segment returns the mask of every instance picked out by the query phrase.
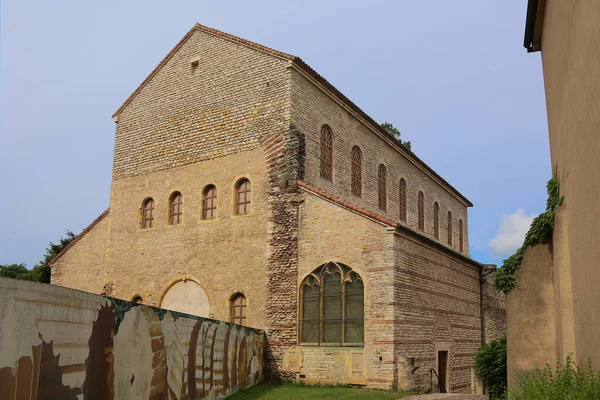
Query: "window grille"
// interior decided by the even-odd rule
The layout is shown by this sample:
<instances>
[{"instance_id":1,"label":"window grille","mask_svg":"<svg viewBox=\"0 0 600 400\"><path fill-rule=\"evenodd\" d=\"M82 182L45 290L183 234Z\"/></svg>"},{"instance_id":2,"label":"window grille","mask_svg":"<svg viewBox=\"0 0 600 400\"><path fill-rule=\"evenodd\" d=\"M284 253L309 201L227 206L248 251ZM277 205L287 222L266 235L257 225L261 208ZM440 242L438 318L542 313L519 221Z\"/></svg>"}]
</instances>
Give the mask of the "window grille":
<instances>
[{"instance_id":1,"label":"window grille","mask_svg":"<svg viewBox=\"0 0 600 400\"><path fill-rule=\"evenodd\" d=\"M351 170L351 186L352 194L359 197L362 197L362 152L358 146L353 146L351 154L352 161Z\"/></svg>"},{"instance_id":2,"label":"window grille","mask_svg":"<svg viewBox=\"0 0 600 400\"><path fill-rule=\"evenodd\" d=\"M422 231L424 231L425 227L425 213L424 206L425 200L424 195L422 191L419 191L418 196L418 229Z\"/></svg>"},{"instance_id":3,"label":"window grille","mask_svg":"<svg viewBox=\"0 0 600 400\"><path fill-rule=\"evenodd\" d=\"M400 180L399 187L399 216L400 220L406 222L407 218L407 199L406 186L406 182L403 178Z\"/></svg>"},{"instance_id":4,"label":"window grille","mask_svg":"<svg viewBox=\"0 0 600 400\"><path fill-rule=\"evenodd\" d=\"M217 191L215 185L208 185L203 192L203 219L207 220L212 219L216 217L217 207Z\"/></svg>"},{"instance_id":5,"label":"window grille","mask_svg":"<svg viewBox=\"0 0 600 400\"><path fill-rule=\"evenodd\" d=\"M321 129L321 149L320 172L320 176L325 179L332 181L333 171L333 137L331 128L327 125L323 125Z\"/></svg>"},{"instance_id":6,"label":"window grille","mask_svg":"<svg viewBox=\"0 0 600 400\"><path fill-rule=\"evenodd\" d=\"M436 201L434 204L434 237L439 240L439 205Z\"/></svg>"},{"instance_id":7,"label":"window grille","mask_svg":"<svg viewBox=\"0 0 600 400\"><path fill-rule=\"evenodd\" d=\"M250 212L251 202L251 185L249 180L244 178L240 180L236 186L236 193L237 201L236 213L240 215L246 214Z\"/></svg>"},{"instance_id":8,"label":"window grille","mask_svg":"<svg viewBox=\"0 0 600 400\"><path fill-rule=\"evenodd\" d=\"M240 293L235 293L230 300L230 322L241 325L245 325L247 317L246 303L246 299L244 295Z\"/></svg>"},{"instance_id":9,"label":"window grille","mask_svg":"<svg viewBox=\"0 0 600 400\"><path fill-rule=\"evenodd\" d=\"M152 198L148 198L143 202L142 207L142 213L141 228L145 229L153 227L154 215L154 201Z\"/></svg>"},{"instance_id":10,"label":"window grille","mask_svg":"<svg viewBox=\"0 0 600 400\"><path fill-rule=\"evenodd\" d=\"M172 225L179 224L182 220L182 196L180 192L174 192L170 198L170 218L169 223Z\"/></svg>"},{"instance_id":11,"label":"window grille","mask_svg":"<svg viewBox=\"0 0 600 400\"><path fill-rule=\"evenodd\" d=\"M382 164L380 164L378 170L378 205L381 210L386 211L387 209L387 172L385 166Z\"/></svg>"},{"instance_id":12,"label":"window grille","mask_svg":"<svg viewBox=\"0 0 600 400\"><path fill-rule=\"evenodd\" d=\"M364 341L364 286L361 277L347 266L340 263L330 262L319 267L302 281L300 293L301 297L300 306L300 342L315 344L339 344L362 345Z\"/></svg>"},{"instance_id":13,"label":"window grille","mask_svg":"<svg viewBox=\"0 0 600 400\"><path fill-rule=\"evenodd\" d=\"M452 214L449 210L448 212L447 217L447 223L448 229L447 227L448 233L448 238L447 236L448 245L452 246L453 239L452 224Z\"/></svg>"},{"instance_id":14,"label":"window grille","mask_svg":"<svg viewBox=\"0 0 600 400\"><path fill-rule=\"evenodd\" d=\"M459 250L461 253L464 252L464 248L463 229L463 223L462 219L459 219Z\"/></svg>"}]
</instances>

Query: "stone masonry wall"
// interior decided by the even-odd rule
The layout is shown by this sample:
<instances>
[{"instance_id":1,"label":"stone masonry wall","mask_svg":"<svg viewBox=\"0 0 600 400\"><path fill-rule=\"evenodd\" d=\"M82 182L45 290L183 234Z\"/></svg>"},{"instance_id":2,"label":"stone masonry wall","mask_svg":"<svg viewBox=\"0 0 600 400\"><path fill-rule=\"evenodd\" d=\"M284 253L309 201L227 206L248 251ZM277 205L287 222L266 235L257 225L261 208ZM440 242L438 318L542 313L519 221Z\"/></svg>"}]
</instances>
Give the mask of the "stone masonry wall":
<instances>
[{"instance_id":1,"label":"stone masonry wall","mask_svg":"<svg viewBox=\"0 0 600 400\"><path fill-rule=\"evenodd\" d=\"M95 293L101 293L103 289L103 283L101 279L97 279L103 274L103 268L107 236L109 231L110 221L110 213L105 216L95 225L52 266L51 273L51 283L55 285L74 288Z\"/></svg>"},{"instance_id":2,"label":"stone masonry wall","mask_svg":"<svg viewBox=\"0 0 600 400\"><path fill-rule=\"evenodd\" d=\"M365 209L382 215L394 221L399 221L399 180L405 178L407 185L407 225L416 230L418 225L417 198L419 190L423 191L425 198L425 234L433 238L433 216L434 202L438 201L440 208L439 224L440 228L440 243L447 245L447 212L451 210L453 218L453 250L459 251L458 231L459 219L463 220L464 253L468 255L468 224L467 207L455 197L428 176L381 138L377 137L368 127L297 71L292 70L291 93L291 120L306 136L306 181L311 185L336 197ZM333 129L334 152L333 183L320 177L320 129L323 124L327 124ZM359 145L363 155L363 197L359 198L351 194L351 150L354 145ZM378 209L378 166L382 163L386 166L388 175L387 184L387 212Z\"/></svg>"},{"instance_id":3,"label":"stone masonry wall","mask_svg":"<svg viewBox=\"0 0 600 400\"><path fill-rule=\"evenodd\" d=\"M260 137L271 133L284 131L290 123L287 111L289 80L289 72L286 68L288 62L276 57L200 30L194 30L192 34L119 114L116 128L113 179L118 179L210 159L258 147ZM197 68L192 66L192 61L197 61Z\"/></svg>"},{"instance_id":4,"label":"stone masonry wall","mask_svg":"<svg viewBox=\"0 0 600 400\"><path fill-rule=\"evenodd\" d=\"M484 318L485 342L487 343L499 337L506 335L506 300L505 295L502 291L498 291L495 287L494 281L495 277L495 273L491 273L483 278L483 286L482 284L483 296Z\"/></svg>"},{"instance_id":5,"label":"stone masonry wall","mask_svg":"<svg viewBox=\"0 0 600 400\"><path fill-rule=\"evenodd\" d=\"M301 345L291 351L302 353L303 362L296 375L299 381L329 383L345 383L366 384L371 387L389 388L394 386L396 378L394 369L395 363L394 338L393 325L386 323L393 320L393 289L389 284L393 279L395 271L389 255L390 243L388 231L385 225L343 208L313 193L304 192L304 202L300 208L300 220L298 241L299 251L299 270L297 287L303 279L321 265L331 261L344 263L353 269L362 277L365 287L365 336L364 347L333 348Z\"/></svg>"},{"instance_id":6,"label":"stone masonry wall","mask_svg":"<svg viewBox=\"0 0 600 400\"><path fill-rule=\"evenodd\" d=\"M405 232L399 230L395 241L397 260L397 278L395 282L396 322L398 330L399 352L403 357L414 357L414 365L419 367L415 376L416 383L423 387L430 387L430 368L438 369L437 362L438 351L448 351L449 361L447 391L461 393L471 393L471 370L476 351L481 345L480 295L479 288L479 272L477 267L440 250L427 245L425 241Z\"/></svg>"},{"instance_id":7,"label":"stone masonry wall","mask_svg":"<svg viewBox=\"0 0 600 400\"><path fill-rule=\"evenodd\" d=\"M259 148L215 159L113 181L111 204L111 221L101 285L112 284L114 297L129 299L136 294L141 295L147 304L160 306L160 296L174 279L193 279L200 283L211 303L211 314L218 319L229 320L229 298L236 292L242 292L247 298L248 326L265 328L267 288L264 283L268 258L268 226L267 173L263 151ZM243 176L251 181L251 213L244 215L234 214L234 184ZM217 218L209 220L202 219L202 191L209 184L215 185L217 192ZM173 191L179 191L183 198L183 221L177 225L168 225L168 200ZM154 228L140 229L140 208L143 200L151 196L155 202Z\"/></svg>"}]
</instances>

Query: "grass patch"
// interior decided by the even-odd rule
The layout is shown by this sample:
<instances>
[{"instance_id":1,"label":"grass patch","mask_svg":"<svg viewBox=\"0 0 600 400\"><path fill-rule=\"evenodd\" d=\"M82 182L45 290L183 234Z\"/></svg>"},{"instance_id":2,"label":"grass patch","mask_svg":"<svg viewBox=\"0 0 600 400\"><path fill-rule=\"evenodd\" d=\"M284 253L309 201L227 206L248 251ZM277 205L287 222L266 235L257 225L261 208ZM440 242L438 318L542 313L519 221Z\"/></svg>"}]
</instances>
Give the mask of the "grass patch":
<instances>
[{"instance_id":1,"label":"grass patch","mask_svg":"<svg viewBox=\"0 0 600 400\"><path fill-rule=\"evenodd\" d=\"M334 386L312 385L298 384L287 382L273 384L260 384L244 390L243 389L227 399L236 400L250 400L254 399L267 400L279 400L283 399L290 400L318 399L347 400L361 399L370 400L389 400L396 399L415 393L402 391L397 392L371 389L358 388L354 388L346 386Z\"/></svg>"}]
</instances>

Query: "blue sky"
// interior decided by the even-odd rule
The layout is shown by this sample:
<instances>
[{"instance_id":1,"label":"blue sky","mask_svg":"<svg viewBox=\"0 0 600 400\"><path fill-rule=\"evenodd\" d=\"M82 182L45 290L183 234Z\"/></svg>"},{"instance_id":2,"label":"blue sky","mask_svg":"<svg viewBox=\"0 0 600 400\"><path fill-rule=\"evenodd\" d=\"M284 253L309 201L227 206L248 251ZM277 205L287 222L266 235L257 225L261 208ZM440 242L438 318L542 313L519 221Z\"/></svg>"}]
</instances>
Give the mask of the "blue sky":
<instances>
[{"instance_id":1,"label":"blue sky","mask_svg":"<svg viewBox=\"0 0 600 400\"><path fill-rule=\"evenodd\" d=\"M31 267L40 260L49 241L56 241L68 228L77 234L109 206L114 130L111 115L196 21L302 58L376 120L392 122L412 144L413 151L474 203L469 212L470 255L481 262L498 263L518 247L532 217L545 210L545 184L551 173L540 53L528 54L522 46L527 0L481 1L267 1L116 1L4 0L1 5L0 264L23 262Z\"/></svg>"}]
</instances>

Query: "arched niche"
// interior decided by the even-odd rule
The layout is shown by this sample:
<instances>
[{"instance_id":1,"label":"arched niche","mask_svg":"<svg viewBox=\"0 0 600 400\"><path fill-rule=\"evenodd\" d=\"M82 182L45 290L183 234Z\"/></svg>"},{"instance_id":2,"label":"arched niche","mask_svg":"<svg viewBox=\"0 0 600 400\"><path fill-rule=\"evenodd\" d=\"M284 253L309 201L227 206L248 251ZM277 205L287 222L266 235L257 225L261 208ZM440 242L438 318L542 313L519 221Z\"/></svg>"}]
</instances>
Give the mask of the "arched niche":
<instances>
[{"instance_id":1,"label":"arched niche","mask_svg":"<svg viewBox=\"0 0 600 400\"><path fill-rule=\"evenodd\" d=\"M188 276L184 276L173 280L167 284L160 295L158 303L159 307L170 310L203 317L211 317L212 302L209 294L201 283L197 280Z\"/></svg>"}]
</instances>

